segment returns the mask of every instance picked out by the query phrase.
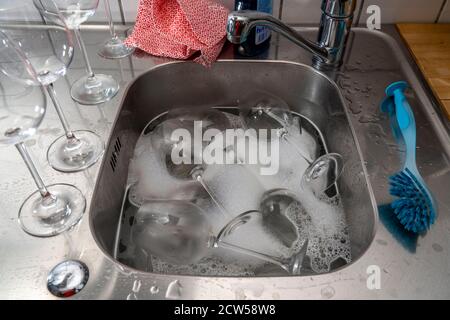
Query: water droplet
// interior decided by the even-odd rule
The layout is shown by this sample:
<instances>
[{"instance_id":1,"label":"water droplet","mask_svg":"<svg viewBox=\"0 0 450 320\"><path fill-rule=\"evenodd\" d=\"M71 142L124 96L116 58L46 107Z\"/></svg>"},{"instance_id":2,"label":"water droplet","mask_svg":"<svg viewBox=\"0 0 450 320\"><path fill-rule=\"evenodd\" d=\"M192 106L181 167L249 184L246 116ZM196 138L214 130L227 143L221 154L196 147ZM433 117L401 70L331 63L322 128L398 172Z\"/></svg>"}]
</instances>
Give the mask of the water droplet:
<instances>
[{"instance_id":1,"label":"water droplet","mask_svg":"<svg viewBox=\"0 0 450 320\"><path fill-rule=\"evenodd\" d=\"M157 294L159 291L159 287L154 285L150 287L150 293L153 294Z\"/></svg>"},{"instance_id":2,"label":"water droplet","mask_svg":"<svg viewBox=\"0 0 450 320\"><path fill-rule=\"evenodd\" d=\"M141 285L141 281L139 280L135 280L133 284L132 291L136 293L138 293L140 291Z\"/></svg>"},{"instance_id":3,"label":"water droplet","mask_svg":"<svg viewBox=\"0 0 450 320\"><path fill-rule=\"evenodd\" d=\"M335 294L335 290L334 288L330 286L327 286L321 289L321 296L326 299L331 299Z\"/></svg>"},{"instance_id":4,"label":"water droplet","mask_svg":"<svg viewBox=\"0 0 450 320\"><path fill-rule=\"evenodd\" d=\"M436 243L433 243L432 246L433 250L437 252L441 252L443 251L443 247L440 245Z\"/></svg>"},{"instance_id":5,"label":"water droplet","mask_svg":"<svg viewBox=\"0 0 450 320\"><path fill-rule=\"evenodd\" d=\"M365 114L360 117L358 121L361 123L374 123L379 121L380 119L374 114Z\"/></svg>"},{"instance_id":6,"label":"water droplet","mask_svg":"<svg viewBox=\"0 0 450 320\"><path fill-rule=\"evenodd\" d=\"M129 293L127 297L126 296L126 300L138 300L138 299L135 293Z\"/></svg>"},{"instance_id":7,"label":"water droplet","mask_svg":"<svg viewBox=\"0 0 450 320\"><path fill-rule=\"evenodd\" d=\"M165 297L169 299L177 299L181 298L182 290L182 286L179 281L180 280L174 280L169 284L166 292Z\"/></svg>"}]
</instances>

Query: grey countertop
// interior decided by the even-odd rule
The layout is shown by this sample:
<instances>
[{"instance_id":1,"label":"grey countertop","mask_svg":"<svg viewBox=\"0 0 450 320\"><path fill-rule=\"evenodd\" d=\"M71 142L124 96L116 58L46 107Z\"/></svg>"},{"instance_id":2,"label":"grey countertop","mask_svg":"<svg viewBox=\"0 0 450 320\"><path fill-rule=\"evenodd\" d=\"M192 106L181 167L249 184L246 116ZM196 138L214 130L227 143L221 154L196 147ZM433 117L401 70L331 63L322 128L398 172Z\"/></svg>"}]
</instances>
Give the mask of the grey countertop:
<instances>
[{"instance_id":1,"label":"grey countertop","mask_svg":"<svg viewBox=\"0 0 450 320\"><path fill-rule=\"evenodd\" d=\"M86 288L73 298L80 299L160 299L165 297L169 283L177 279L182 289L178 298L187 299L286 299L407 298L450 298L450 176L449 153L450 145L448 121L442 119L432 97L392 26L384 26L383 31L392 36L383 35L400 57L407 57L396 62L378 61L366 73L357 68L358 62L349 54L343 72L349 82L372 83L371 100L363 106L354 105L356 92L338 80L351 112L351 120L359 141L378 206L389 200L386 176L398 169L399 163L392 163L382 155L387 149L385 134L389 134L386 118L371 122L370 116L377 117L378 103L382 96L382 88L375 82L381 77L397 80L400 74L408 78L415 91L416 99L423 108L423 117L417 119L419 131L424 133L418 140L418 155L419 167L433 191L439 205L439 218L427 235L418 237L415 253L408 249L379 221L374 241L363 257L339 271L314 277L285 278L239 278L177 277L138 272L114 263L99 249L90 231L88 210L79 225L69 232L50 238L35 238L22 231L17 221L18 210L24 199L36 189L17 151L12 147L2 147L0 153L0 299L55 299L46 289L46 277L52 267L66 258L80 259L88 265L91 275ZM171 60L143 55L138 55L120 60L105 60L96 55L97 49L109 33L104 27L87 27L82 31L95 72L110 74L120 81L121 90L113 100L98 106L80 106L69 97L69 85L85 73L82 56L77 52L66 77L56 82L55 88L73 129L91 129L107 141L127 86L138 76L154 66ZM51 142L63 132L54 108L49 104L47 114L37 134L26 143L44 180L48 184L64 182L76 185L84 192L89 206L100 163L81 173L65 174L54 171L46 162L46 151ZM296 61L309 64L310 56L285 40L275 36L267 59ZM367 285L372 265L380 269L380 289L369 290ZM234 59L231 49L224 49L221 59ZM369 45L358 49L356 41L349 50L377 50Z\"/></svg>"}]
</instances>

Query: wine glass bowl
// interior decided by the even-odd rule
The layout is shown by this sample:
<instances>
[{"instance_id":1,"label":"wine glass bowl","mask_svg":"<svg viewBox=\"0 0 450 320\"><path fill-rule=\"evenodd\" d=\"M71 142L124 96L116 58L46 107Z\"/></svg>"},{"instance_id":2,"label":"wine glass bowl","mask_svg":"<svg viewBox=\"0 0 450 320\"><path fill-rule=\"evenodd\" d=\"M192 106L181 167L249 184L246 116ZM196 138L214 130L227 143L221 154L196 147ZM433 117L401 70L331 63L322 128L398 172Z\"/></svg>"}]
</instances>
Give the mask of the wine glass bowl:
<instances>
[{"instance_id":1,"label":"wine glass bowl","mask_svg":"<svg viewBox=\"0 0 450 320\"><path fill-rule=\"evenodd\" d=\"M232 127L228 118L221 112L212 108L203 106L199 107L191 107L177 108L168 112L164 120L151 133L152 144L156 151L160 153L169 174L178 179L190 179L199 182L220 210L224 216L231 216L206 183L202 176L206 166L203 162L203 154L204 148L213 141L217 135ZM204 141L204 134L209 131L211 141ZM201 139L199 143L196 137ZM224 149L224 145L218 147ZM200 133L201 137L197 137Z\"/></svg>"},{"instance_id":2,"label":"wine glass bowl","mask_svg":"<svg viewBox=\"0 0 450 320\"><path fill-rule=\"evenodd\" d=\"M213 238L212 229L206 218L206 214L201 208L190 202L178 200L145 201L139 208L134 220L132 237L135 244L149 254L154 255L170 263L179 264L190 264L198 261L205 256Z\"/></svg>"},{"instance_id":3,"label":"wine glass bowl","mask_svg":"<svg viewBox=\"0 0 450 320\"><path fill-rule=\"evenodd\" d=\"M85 0L81 1L75 0L53 0L69 28L72 29L87 21L90 17L94 15L99 3L99 0ZM36 4L36 2L40 2L43 0L34 0Z\"/></svg>"},{"instance_id":4,"label":"wine glass bowl","mask_svg":"<svg viewBox=\"0 0 450 320\"><path fill-rule=\"evenodd\" d=\"M241 117L246 128L256 130L256 134L259 139L259 130L261 129L265 130L276 129L276 134L272 136L272 130L268 132L266 136L267 140L278 139L280 135L294 124L293 117L289 107L284 100L266 91L258 90L254 90L239 100L239 108Z\"/></svg>"},{"instance_id":5,"label":"wine glass bowl","mask_svg":"<svg viewBox=\"0 0 450 320\"><path fill-rule=\"evenodd\" d=\"M152 144L155 149L163 155L169 173L180 179L192 179L192 174L199 171L194 169L201 169L204 148L211 142L202 140L201 145L196 145L195 137L198 133L202 135L208 130L215 130L216 135L228 129L233 128L228 118L221 112L212 108L204 107L185 107L174 109L167 113L165 118L151 133ZM172 157L174 152L183 158L183 163L175 163ZM190 139L183 139L185 137Z\"/></svg>"},{"instance_id":6,"label":"wine glass bowl","mask_svg":"<svg viewBox=\"0 0 450 320\"><path fill-rule=\"evenodd\" d=\"M35 134L37 129L42 121L46 111L46 100L45 95L41 86L32 86L18 85L10 81L3 79L4 75L0 75L0 144L5 145L13 145L23 141ZM1 31L0 36L1 39Z\"/></svg>"},{"instance_id":7,"label":"wine glass bowl","mask_svg":"<svg viewBox=\"0 0 450 320\"><path fill-rule=\"evenodd\" d=\"M292 275L299 275L301 272L303 259L305 258L308 246L308 241L307 237L301 244L297 234L295 243L285 243L286 238L280 237L280 234L274 234L271 226L264 226L265 220L263 212L256 210L252 210L243 213L229 221L220 231L216 237L215 246L221 247L248 255L261 260L267 262L277 265Z\"/></svg>"},{"instance_id":8,"label":"wine glass bowl","mask_svg":"<svg viewBox=\"0 0 450 320\"><path fill-rule=\"evenodd\" d=\"M54 23L59 24L64 21L68 28L72 29L88 20L93 15L94 15L99 2L99 0L86 1L66 0L33 0L34 5L41 13L45 17Z\"/></svg>"},{"instance_id":9,"label":"wine glass bowl","mask_svg":"<svg viewBox=\"0 0 450 320\"><path fill-rule=\"evenodd\" d=\"M247 127L257 129L277 129L277 134L276 138L284 139L297 153L304 160L309 164L302 177L300 184L301 188L310 190L318 196L336 183L342 172L344 164L342 156L336 153L328 153L316 159L312 159L293 139L295 129L302 136L302 130L300 122L297 118L292 115L285 103L279 102L275 104L271 102L268 105L265 101L254 102L255 107L250 108L250 112L244 113L243 120ZM270 105L282 106L282 108L276 107L275 108ZM270 135L270 139L275 138Z\"/></svg>"},{"instance_id":10,"label":"wine glass bowl","mask_svg":"<svg viewBox=\"0 0 450 320\"><path fill-rule=\"evenodd\" d=\"M262 214L262 220L264 227L277 237L285 246L289 248L292 247L299 238L298 230L294 222L289 219L286 215L286 212L291 204L295 202L299 203L294 194L288 190L279 188L281 189L268 190L263 196L261 200L260 211Z\"/></svg>"},{"instance_id":11,"label":"wine glass bowl","mask_svg":"<svg viewBox=\"0 0 450 320\"><path fill-rule=\"evenodd\" d=\"M25 23L20 27L4 20L3 16L8 14L7 10L0 12L2 39L2 45L0 52L2 58L1 65L2 72L12 79L30 85L48 85L65 75L72 60L74 51L72 37L68 30L60 26L49 24L44 27L35 26ZM19 7L12 10L15 12L25 12L30 9ZM34 74L31 74L30 69Z\"/></svg>"},{"instance_id":12,"label":"wine glass bowl","mask_svg":"<svg viewBox=\"0 0 450 320\"><path fill-rule=\"evenodd\" d=\"M212 227L204 211L196 205L190 202L178 200L154 200L143 202L135 216L132 228L132 237L134 245L140 250L144 251L148 256L153 255L169 263L179 265L196 263L207 255L208 250L219 247L248 255L280 266L285 270L294 274L300 274L303 258L305 258L308 241L306 240L301 247L288 257L279 257L249 249L244 246L226 242L228 238L242 228L256 220L261 220L261 214L257 211L246 212L233 219L218 233L217 237L214 236Z\"/></svg>"}]
</instances>

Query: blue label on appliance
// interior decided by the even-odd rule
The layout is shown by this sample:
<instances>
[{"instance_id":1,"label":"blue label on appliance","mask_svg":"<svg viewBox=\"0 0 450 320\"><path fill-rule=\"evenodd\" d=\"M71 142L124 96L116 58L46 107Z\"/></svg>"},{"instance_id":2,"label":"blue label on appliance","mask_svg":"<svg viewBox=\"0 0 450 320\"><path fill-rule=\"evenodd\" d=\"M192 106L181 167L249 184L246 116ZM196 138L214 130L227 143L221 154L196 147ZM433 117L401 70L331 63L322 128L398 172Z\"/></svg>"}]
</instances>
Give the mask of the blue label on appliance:
<instances>
[{"instance_id":1,"label":"blue label on appliance","mask_svg":"<svg viewBox=\"0 0 450 320\"><path fill-rule=\"evenodd\" d=\"M266 27L263 27L259 26L255 28L255 35L256 33L255 40L255 44L258 45L262 43L267 40L270 36L270 29ZM258 0L257 3L257 11L264 12L271 14L272 14L272 0Z\"/></svg>"}]
</instances>

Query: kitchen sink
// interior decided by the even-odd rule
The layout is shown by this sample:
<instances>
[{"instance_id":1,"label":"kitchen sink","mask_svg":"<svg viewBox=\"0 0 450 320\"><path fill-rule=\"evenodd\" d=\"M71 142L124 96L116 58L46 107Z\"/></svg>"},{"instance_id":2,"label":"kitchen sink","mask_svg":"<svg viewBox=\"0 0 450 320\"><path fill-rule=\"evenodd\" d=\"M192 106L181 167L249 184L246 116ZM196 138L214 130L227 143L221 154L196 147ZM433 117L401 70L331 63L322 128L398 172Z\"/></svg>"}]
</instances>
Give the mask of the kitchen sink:
<instances>
[{"instance_id":1,"label":"kitchen sink","mask_svg":"<svg viewBox=\"0 0 450 320\"><path fill-rule=\"evenodd\" d=\"M4 214L0 215L1 255L6 258L0 264L0 297L6 299L53 299L45 285L48 273L55 265L68 258L80 260L89 267L89 280L86 287L73 298L78 299L221 299L398 299L449 298L450 279L449 275L450 185L450 122L444 117L431 91L393 25L382 25L382 31L353 27L348 42L343 65L335 72L327 72L325 76L310 68L312 56L282 37L272 36L270 49L266 54L246 60L234 55L233 47L226 45L218 62L209 70L186 61L182 63L138 53L128 59L108 60L98 57L97 50L110 33L107 26L89 25L82 31L94 70L113 75L121 84L121 89L115 98L97 107L77 106L70 97L70 84L86 74L82 55L76 55L65 81L57 81L54 86L75 129L88 128L97 132L106 143L107 149L101 162L86 171L69 175L57 173L48 166L38 168L48 183L64 182L76 185L85 194L89 207L79 225L62 236L38 240L25 234L17 224L17 211L27 195L35 190L14 148L7 148L0 153L0 198ZM302 115L319 134L318 141L323 147L320 152L341 152L346 161L346 167L337 187L344 205L351 243L351 264L335 265L327 273L299 277L256 274L252 276L211 276L151 272L121 259L115 252L117 229L121 222L121 207L126 187L129 164L135 143L147 123L174 105L194 105L235 106L240 94L249 92L249 88L266 90L286 100L298 114ZM404 152L396 145L387 116L379 108L386 86L402 79L412 87L406 93L415 115L417 128L417 159L419 170L432 191L438 207L437 221L425 235L413 237L405 233L383 209L393 198L389 193L388 177L401 168ZM27 141L37 163L46 164L45 150L61 132L58 117L53 108L48 108L46 118L36 138ZM318 28L298 27L298 31L315 42ZM379 277L380 288L369 287L375 276Z\"/></svg>"},{"instance_id":2,"label":"kitchen sink","mask_svg":"<svg viewBox=\"0 0 450 320\"><path fill-rule=\"evenodd\" d=\"M108 256L129 267L148 272L155 271L137 264L138 256L122 260L117 251L125 245L119 242L123 228L118 228L122 224L128 224L129 217L123 216L122 209L123 201L127 186L128 169L137 140L149 122L177 106L233 106L250 92L267 92L282 98L290 106L292 111L304 119L305 127L316 137L319 148L316 157L328 152L335 152L344 156L345 169L337 184L335 191L339 192L340 200L344 210L350 246L351 261L355 261L364 254L374 238L377 218L377 212L372 190L369 184L359 148L344 104L344 100L337 85L325 75L306 65L297 63L273 61L224 61L216 63L208 69L191 62L172 62L158 66L138 77L130 86L124 98L110 138L106 154L98 179L92 201L94 205L90 215L91 229L99 245ZM349 261L331 264L330 271L345 267ZM221 110L232 113L236 111L231 107L227 107ZM285 275L280 271L274 275ZM192 272L189 275L201 275Z\"/></svg>"}]
</instances>

